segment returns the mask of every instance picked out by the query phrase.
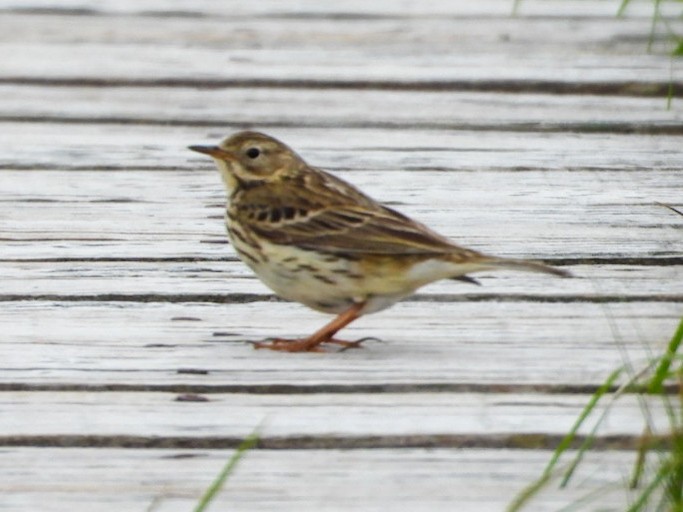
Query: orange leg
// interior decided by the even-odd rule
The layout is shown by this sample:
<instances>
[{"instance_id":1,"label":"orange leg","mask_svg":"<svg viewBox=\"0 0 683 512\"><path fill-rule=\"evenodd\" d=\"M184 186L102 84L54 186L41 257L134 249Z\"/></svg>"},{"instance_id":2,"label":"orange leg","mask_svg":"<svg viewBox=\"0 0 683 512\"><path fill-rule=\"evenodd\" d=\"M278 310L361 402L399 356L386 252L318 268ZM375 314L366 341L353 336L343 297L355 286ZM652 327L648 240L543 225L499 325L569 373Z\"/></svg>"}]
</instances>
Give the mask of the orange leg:
<instances>
[{"instance_id":1,"label":"orange leg","mask_svg":"<svg viewBox=\"0 0 683 512\"><path fill-rule=\"evenodd\" d=\"M341 345L346 348L361 346L359 342L350 342L334 339L334 335L340 330L352 322L360 316L360 312L365 305L365 302L354 304L344 312L340 314L330 322L307 338L291 340L285 339L275 339L271 341L259 342L254 344L255 348L259 349L263 348L273 350L292 352L304 352L311 351L322 352L320 345L324 343L335 343Z\"/></svg>"}]
</instances>

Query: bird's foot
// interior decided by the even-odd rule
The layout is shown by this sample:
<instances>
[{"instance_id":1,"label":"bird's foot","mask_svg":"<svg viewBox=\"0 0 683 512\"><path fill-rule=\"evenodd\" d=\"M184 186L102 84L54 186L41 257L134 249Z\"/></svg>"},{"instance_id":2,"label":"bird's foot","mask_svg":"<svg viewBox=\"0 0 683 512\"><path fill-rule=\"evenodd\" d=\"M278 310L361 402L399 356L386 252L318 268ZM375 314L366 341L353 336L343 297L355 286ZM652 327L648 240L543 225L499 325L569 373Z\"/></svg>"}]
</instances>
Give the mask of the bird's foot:
<instances>
[{"instance_id":1,"label":"bird's foot","mask_svg":"<svg viewBox=\"0 0 683 512\"><path fill-rule=\"evenodd\" d=\"M313 343L310 338L295 339L273 338L267 338L266 340L258 342L251 342L255 349L265 349L278 351L295 352L326 352L320 345L320 343Z\"/></svg>"},{"instance_id":2,"label":"bird's foot","mask_svg":"<svg viewBox=\"0 0 683 512\"><path fill-rule=\"evenodd\" d=\"M329 343L341 345L343 350L350 348L358 348L364 340L360 340L356 342L349 342L334 338L335 334L358 317L365 304L364 302L354 303L354 304L330 322L308 337L300 339L290 339L276 338L268 339L262 342L257 342L253 344L255 349L265 349L290 352L326 352L322 346L324 344Z\"/></svg>"},{"instance_id":3,"label":"bird's foot","mask_svg":"<svg viewBox=\"0 0 683 512\"><path fill-rule=\"evenodd\" d=\"M377 338L371 337L365 337L355 341L350 341L333 338L321 341L316 339L309 338L298 339L270 338L260 342L252 342L255 349L265 349L278 351L295 352L318 352L322 353L327 352L322 345L327 344L333 344L341 347L339 353L350 349L363 348L362 344L367 341L382 341Z\"/></svg>"},{"instance_id":4,"label":"bird's foot","mask_svg":"<svg viewBox=\"0 0 683 512\"><path fill-rule=\"evenodd\" d=\"M340 340L335 338L328 340L327 343L337 344L337 345L341 346L340 353L349 349L363 348L363 343L368 341L372 341L381 342L380 338L372 337L363 337L363 338L353 341Z\"/></svg>"}]
</instances>

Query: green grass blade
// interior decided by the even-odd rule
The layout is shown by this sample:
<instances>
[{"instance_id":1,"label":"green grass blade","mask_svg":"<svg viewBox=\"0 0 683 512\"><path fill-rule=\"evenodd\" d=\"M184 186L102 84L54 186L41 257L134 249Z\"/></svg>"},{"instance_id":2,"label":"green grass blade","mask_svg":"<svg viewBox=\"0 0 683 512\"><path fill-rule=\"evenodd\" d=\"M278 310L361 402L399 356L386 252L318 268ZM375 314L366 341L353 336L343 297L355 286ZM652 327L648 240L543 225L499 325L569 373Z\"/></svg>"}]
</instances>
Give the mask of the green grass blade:
<instances>
[{"instance_id":1,"label":"green grass blade","mask_svg":"<svg viewBox=\"0 0 683 512\"><path fill-rule=\"evenodd\" d=\"M573 475L575 470L583 459L585 454L592 445L598 431L611 406L621 394L626 389L639 378L636 376L624 385L614 394L610 403L602 412L590 432L586 437L575 455L574 459L565 472L564 476L560 484L560 488L566 487ZM597 405L597 399L594 404Z\"/></svg>"},{"instance_id":2,"label":"green grass blade","mask_svg":"<svg viewBox=\"0 0 683 512\"><path fill-rule=\"evenodd\" d=\"M651 430L647 427L641 436L638 448L637 457L629 483L630 489L635 489L638 485L644 473L646 466L645 466L648 448L646 443L651 435Z\"/></svg>"},{"instance_id":3,"label":"green grass blade","mask_svg":"<svg viewBox=\"0 0 683 512\"><path fill-rule=\"evenodd\" d=\"M521 4L521 0L514 0L513 3L512 12L512 16L514 17L518 16L519 12L519 8Z\"/></svg>"},{"instance_id":4,"label":"green grass blade","mask_svg":"<svg viewBox=\"0 0 683 512\"><path fill-rule=\"evenodd\" d=\"M596 391L591 397L591 401L587 404L567 435L561 441L553 453L551 459L544 470L541 476L520 492L510 504L507 508L507 512L517 512L524 506L544 487L557 475L553 475L553 471L562 455L571 445L574 440L579 429L585 420L592 412L601 398L611 389L615 381L623 372L623 368L619 368L611 373L605 381Z\"/></svg>"},{"instance_id":5,"label":"green grass blade","mask_svg":"<svg viewBox=\"0 0 683 512\"><path fill-rule=\"evenodd\" d=\"M618 10L616 16L619 17L623 16L627 7L630 2L630 0L622 0L622 1Z\"/></svg>"},{"instance_id":6,"label":"green grass blade","mask_svg":"<svg viewBox=\"0 0 683 512\"><path fill-rule=\"evenodd\" d=\"M657 24L659 20L660 16L660 0L654 0L654 10L651 22L651 27L648 39L647 47L647 51L650 52L652 51L652 47L654 43L656 31Z\"/></svg>"},{"instance_id":7,"label":"green grass blade","mask_svg":"<svg viewBox=\"0 0 683 512\"><path fill-rule=\"evenodd\" d=\"M613 403L628 391L635 392L641 400L641 406L646 423L638 451L638 456L630 483L638 482L648 476L645 486L630 505L627 512L643 512L647 510L666 512L683 512L683 357L679 353L683 338L683 318L682 318L662 357L651 360L649 364L636 373L626 361L622 367L612 372L592 396L567 434L558 445L542 474L538 479L519 493L507 508L507 512L517 512L553 480L561 476L560 488L566 486L585 455L592 445L597 433ZM604 407L591 430L586 436L569 466L561 471L556 467L561 457L573 445L579 430L596 408L601 399L609 393L616 380L627 371L629 377L611 396L610 402ZM671 428L671 433L665 437L653 435L653 424L645 398L650 394L658 395L663 400ZM665 384L673 379L677 379L679 384L678 407L666 393ZM646 466L646 456L653 451L659 455L654 474ZM589 492L579 503L575 502L562 510L577 510L593 496Z\"/></svg>"},{"instance_id":8,"label":"green grass blade","mask_svg":"<svg viewBox=\"0 0 683 512\"><path fill-rule=\"evenodd\" d=\"M217 477L205 492L197 506L193 512L204 512L208 506L225 484L229 476L232 474L241 458L245 455L245 453L257 445L259 438L259 432L255 431L245 438L237 448L235 452L225 465Z\"/></svg>"},{"instance_id":9,"label":"green grass blade","mask_svg":"<svg viewBox=\"0 0 683 512\"><path fill-rule=\"evenodd\" d=\"M654 394L662 394L664 387L664 382L670 375L671 364L675 357L683 340L683 317L681 320L676 331L668 344L666 352L662 357L656 370L648 385L648 392Z\"/></svg>"},{"instance_id":10,"label":"green grass blade","mask_svg":"<svg viewBox=\"0 0 683 512\"><path fill-rule=\"evenodd\" d=\"M627 512L641 512L646 509L644 508L651 496L659 487L665 481L670 470L669 463L661 463L655 477L632 504L627 510Z\"/></svg>"},{"instance_id":11,"label":"green grass blade","mask_svg":"<svg viewBox=\"0 0 683 512\"><path fill-rule=\"evenodd\" d=\"M670 369L672 363L677 356L677 351L680 345L683 323L683 318L676 332L669 343L666 352L660 358L652 377L645 383L645 391L650 394L658 394L661 398L670 423L674 427L680 420L677 416L679 410L664 392L664 384L665 380L671 377ZM649 422L642 435L638 450L637 458L629 483L630 489L635 489L638 485L645 472L645 464L648 451L650 449L648 441L652 435L651 422ZM644 406L644 415L649 418L649 415L645 412L648 409Z\"/></svg>"},{"instance_id":12,"label":"green grass blade","mask_svg":"<svg viewBox=\"0 0 683 512\"><path fill-rule=\"evenodd\" d=\"M677 430L673 432L671 454L671 470L667 478L666 495L671 506L677 506L676 510L683 510L683 424L679 424Z\"/></svg>"},{"instance_id":13,"label":"green grass blade","mask_svg":"<svg viewBox=\"0 0 683 512\"><path fill-rule=\"evenodd\" d=\"M552 478L551 472L545 471L542 476L521 491L507 507L506 512L517 512L531 500Z\"/></svg>"},{"instance_id":14,"label":"green grass blade","mask_svg":"<svg viewBox=\"0 0 683 512\"><path fill-rule=\"evenodd\" d=\"M595 392L588 403L584 408L572 427L559 444L544 471L543 476L548 475L553 469L562 455L571 445L576 436L576 434L586 419L593 411L602 397L609 391L616 380L622 374L623 368L619 368L611 373L602 385Z\"/></svg>"},{"instance_id":15,"label":"green grass blade","mask_svg":"<svg viewBox=\"0 0 683 512\"><path fill-rule=\"evenodd\" d=\"M677 47L672 51L672 55L676 57L683 56L683 38L680 38L678 41Z\"/></svg>"},{"instance_id":16,"label":"green grass blade","mask_svg":"<svg viewBox=\"0 0 683 512\"><path fill-rule=\"evenodd\" d=\"M594 510L588 507L590 503L604 496L605 493L620 489L613 484L612 485L608 485L597 488L585 494L573 502L564 507L560 508L555 512L564 512L583 511Z\"/></svg>"}]
</instances>

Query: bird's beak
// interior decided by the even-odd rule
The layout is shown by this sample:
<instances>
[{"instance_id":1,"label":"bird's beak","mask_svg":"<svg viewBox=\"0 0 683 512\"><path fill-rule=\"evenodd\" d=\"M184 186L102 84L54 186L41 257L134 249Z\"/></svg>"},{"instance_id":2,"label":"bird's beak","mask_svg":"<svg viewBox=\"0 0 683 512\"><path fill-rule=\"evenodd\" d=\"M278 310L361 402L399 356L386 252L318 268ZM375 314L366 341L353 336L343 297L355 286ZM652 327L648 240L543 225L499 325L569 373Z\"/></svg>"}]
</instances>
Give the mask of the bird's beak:
<instances>
[{"instance_id":1,"label":"bird's beak","mask_svg":"<svg viewBox=\"0 0 683 512\"><path fill-rule=\"evenodd\" d=\"M224 159L224 160L234 158L230 152L224 150L218 146L210 146L194 145L189 147L189 149L196 152L209 155L215 158Z\"/></svg>"}]
</instances>

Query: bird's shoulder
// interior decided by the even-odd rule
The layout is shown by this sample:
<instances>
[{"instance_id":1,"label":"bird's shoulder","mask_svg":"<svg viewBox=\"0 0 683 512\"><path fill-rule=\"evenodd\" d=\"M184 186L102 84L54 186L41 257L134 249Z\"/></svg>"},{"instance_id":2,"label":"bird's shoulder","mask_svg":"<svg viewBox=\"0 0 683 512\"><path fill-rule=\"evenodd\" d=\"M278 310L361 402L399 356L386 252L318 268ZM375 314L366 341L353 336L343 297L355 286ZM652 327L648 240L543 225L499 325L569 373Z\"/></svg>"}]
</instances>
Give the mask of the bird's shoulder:
<instances>
[{"instance_id":1,"label":"bird's shoulder","mask_svg":"<svg viewBox=\"0 0 683 512\"><path fill-rule=\"evenodd\" d=\"M357 188L344 180L319 169L309 167L303 172L299 172L284 176L276 181L270 182L266 181L246 187L238 188L233 194L230 201L230 207L233 212L246 220L261 217L260 222L269 222L259 213L266 212L270 213L275 210L283 208L293 208L297 210L300 216L313 214L331 207L340 208L362 208L368 210L380 210L382 206Z\"/></svg>"}]
</instances>

